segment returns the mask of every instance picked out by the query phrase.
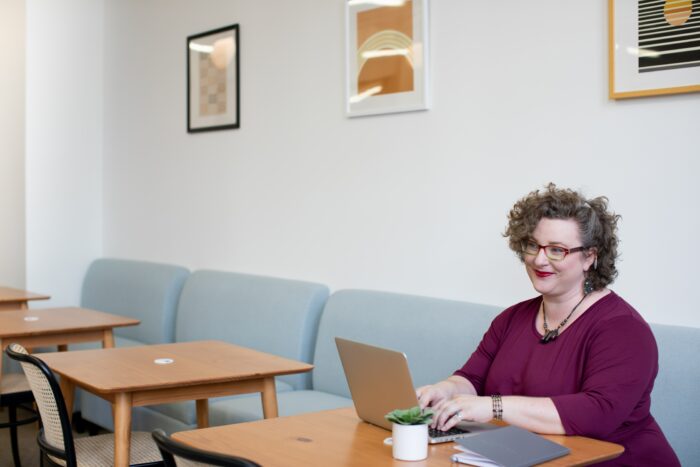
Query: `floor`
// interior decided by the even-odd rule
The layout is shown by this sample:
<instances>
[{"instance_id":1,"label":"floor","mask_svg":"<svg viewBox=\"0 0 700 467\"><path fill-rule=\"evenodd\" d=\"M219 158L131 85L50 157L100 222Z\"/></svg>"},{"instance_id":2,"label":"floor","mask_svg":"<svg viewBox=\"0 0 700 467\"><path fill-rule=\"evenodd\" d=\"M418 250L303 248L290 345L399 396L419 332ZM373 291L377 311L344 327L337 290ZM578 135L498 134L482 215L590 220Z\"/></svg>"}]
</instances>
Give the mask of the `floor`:
<instances>
[{"instance_id":1,"label":"floor","mask_svg":"<svg viewBox=\"0 0 700 467\"><path fill-rule=\"evenodd\" d=\"M20 458L22 462L22 467L39 467L39 451L37 445L36 436L38 428L36 422L18 427L19 437ZM14 466L10 441L10 429L0 429L0 467L10 467ZM8 412L6 408L5 410L0 411L0 422L8 422ZM23 418L27 413L23 411L18 411L18 418Z\"/></svg>"},{"instance_id":2,"label":"floor","mask_svg":"<svg viewBox=\"0 0 700 467\"><path fill-rule=\"evenodd\" d=\"M23 467L40 467L39 452L36 439L38 427L36 423L32 423L18 427L19 438L20 458ZM9 429L0 429L0 467L13 467L14 465L12 454ZM6 408L5 410L0 411L0 422L6 422L8 419L8 412ZM74 432L74 437L88 436L88 432L78 433ZM27 413L23 411L18 411L18 418L24 417Z\"/></svg>"}]
</instances>

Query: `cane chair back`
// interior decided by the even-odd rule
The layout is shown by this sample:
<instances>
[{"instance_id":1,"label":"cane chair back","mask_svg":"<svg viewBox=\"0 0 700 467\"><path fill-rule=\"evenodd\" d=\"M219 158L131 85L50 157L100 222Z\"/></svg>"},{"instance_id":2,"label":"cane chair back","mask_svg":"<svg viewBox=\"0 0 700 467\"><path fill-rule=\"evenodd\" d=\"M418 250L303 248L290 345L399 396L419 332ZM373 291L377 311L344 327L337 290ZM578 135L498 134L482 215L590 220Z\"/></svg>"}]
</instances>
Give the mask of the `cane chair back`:
<instances>
[{"instance_id":1,"label":"cane chair back","mask_svg":"<svg viewBox=\"0 0 700 467\"><path fill-rule=\"evenodd\" d=\"M38 437L38 443L49 465L65 467L109 467L113 465L114 455L114 435L110 434L74 439L65 403L59 386L52 372L44 362L36 357L29 355L23 347L17 344L11 344L6 351L9 357L20 362L35 398L43 425ZM132 433L130 457L132 465L147 466L159 466L163 464L156 446L147 433Z\"/></svg>"}]
</instances>

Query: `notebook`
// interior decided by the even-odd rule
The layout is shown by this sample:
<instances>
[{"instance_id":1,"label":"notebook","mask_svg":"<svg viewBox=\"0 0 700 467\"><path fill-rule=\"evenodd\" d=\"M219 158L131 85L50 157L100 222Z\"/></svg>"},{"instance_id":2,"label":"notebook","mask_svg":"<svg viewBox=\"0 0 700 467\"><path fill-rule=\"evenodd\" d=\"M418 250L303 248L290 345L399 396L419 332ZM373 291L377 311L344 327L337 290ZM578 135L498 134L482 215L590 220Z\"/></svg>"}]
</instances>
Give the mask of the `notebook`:
<instances>
[{"instance_id":1,"label":"notebook","mask_svg":"<svg viewBox=\"0 0 700 467\"><path fill-rule=\"evenodd\" d=\"M457 440L456 448L464 452L452 455L452 461L478 466L527 467L569 454L570 450L563 446L548 440L527 430L513 426L507 426L466 438Z\"/></svg>"},{"instance_id":2,"label":"notebook","mask_svg":"<svg viewBox=\"0 0 700 467\"><path fill-rule=\"evenodd\" d=\"M418 402L409 369L407 359L404 353L336 337L336 344L356 411L359 417L366 422L391 430L392 423L383 417L393 409L404 409L418 405ZM496 429L497 427L488 423L460 422L454 431L445 432L430 429L429 442L434 444L451 441L483 431Z\"/></svg>"}]
</instances>

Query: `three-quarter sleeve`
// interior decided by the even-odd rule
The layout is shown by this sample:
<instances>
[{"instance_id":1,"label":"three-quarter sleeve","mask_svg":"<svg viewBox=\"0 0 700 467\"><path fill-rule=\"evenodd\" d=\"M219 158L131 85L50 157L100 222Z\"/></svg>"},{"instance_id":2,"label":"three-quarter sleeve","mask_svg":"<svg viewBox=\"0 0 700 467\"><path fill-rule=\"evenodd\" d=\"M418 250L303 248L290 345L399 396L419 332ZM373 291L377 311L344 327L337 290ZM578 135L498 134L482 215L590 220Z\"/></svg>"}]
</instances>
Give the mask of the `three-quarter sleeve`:
<instances>
[{"instance_id":1,"label":"three-quarter sleeve","mask_svg":"<svg viewBox=\"0 0 700 467\"><path fill-rule=\"evenodd\" d=\"M512 314L512 306L498 315L492 322L489 328L486 332L477 348L466 362L460 369L456 370L453 374L465 378L472 383L478 395L484 395L484 386L487 375L493 361L500 347Z\"/></svg>"},{"instance_id":2,"label":"three-quarter sleeve","mask_svg":"<svg viewBox=\"0 0 700 467\"><path fill-rule=\"evenodd\" d=\"M580 392L573 394L555 396L551 397L557 409L566 432L570 435L580 435L603 439L623 424L643 420L630 420L631 413L641 404L647 405L643 413L648 414L650 399L649 395L651 384L658 370L658 358L656 342L648 325L640 320L630 316L621 316L608 320L597 328L593 337L587 344L586 357Z\"/></svg>"}]
</instances>

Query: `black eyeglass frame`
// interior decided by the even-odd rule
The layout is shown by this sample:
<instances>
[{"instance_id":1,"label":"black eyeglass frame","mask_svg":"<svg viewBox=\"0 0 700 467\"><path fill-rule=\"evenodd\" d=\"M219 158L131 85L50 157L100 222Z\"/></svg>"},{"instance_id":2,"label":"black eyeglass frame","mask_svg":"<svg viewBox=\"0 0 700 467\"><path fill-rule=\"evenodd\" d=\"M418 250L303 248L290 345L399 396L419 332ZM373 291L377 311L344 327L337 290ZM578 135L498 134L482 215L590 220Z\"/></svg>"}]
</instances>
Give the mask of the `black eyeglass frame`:
<instances>
[{"instance_id":1,"label":"black eyeglass frame","mask_svg":"<svg viewBox=\"0 0 700 467\"><path fill-rule=\"evenodd\" d=\"M533 241L528 241L523 244L522 249L522 254L530 256L536 256L539 254L540 250L544 249L546 257L550 260L555 261L563 261L569 254L581 251L588 249L587 247L583 246L576 247L572 248L567 248L562 246L556 245L541 245ZM548 248L557 248L563 250L564 254L561 258L555 258L551 257L548 253ZM537 252L527 252L527 244L537 245Z\"/></svg>"}]
</instances>

